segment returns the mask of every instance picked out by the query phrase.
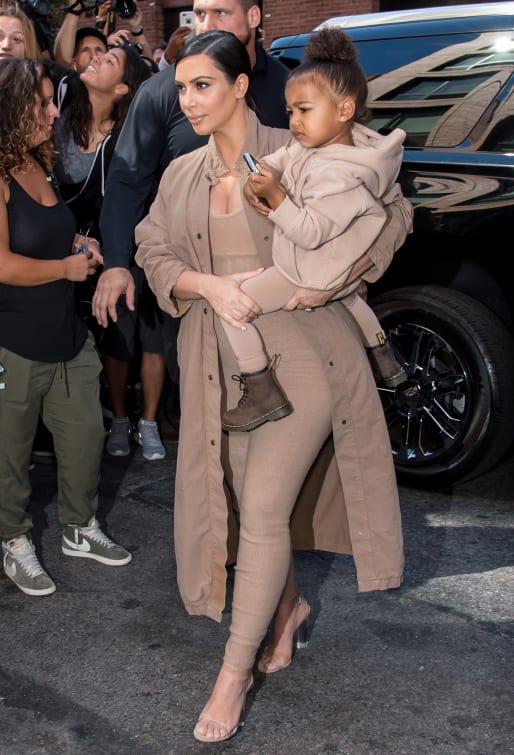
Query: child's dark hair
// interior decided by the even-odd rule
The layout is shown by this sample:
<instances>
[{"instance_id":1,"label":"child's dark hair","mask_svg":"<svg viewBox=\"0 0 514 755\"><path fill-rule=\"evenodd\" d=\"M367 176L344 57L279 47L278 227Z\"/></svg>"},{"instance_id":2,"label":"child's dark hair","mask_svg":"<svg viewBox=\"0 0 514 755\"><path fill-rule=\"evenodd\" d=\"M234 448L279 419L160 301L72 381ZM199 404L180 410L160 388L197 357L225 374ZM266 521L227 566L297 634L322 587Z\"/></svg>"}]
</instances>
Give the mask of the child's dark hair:
<instances>
[{"instance_id":1,"label":"child's dark hair","mask_svg":"<svg viewBox=\"0 0 514 755\"><path fill-rule=\"evenodd\" d=\"M323 86L330 96L340 99L345 96L351 96L355 101L355 110L354 121L364 123L370 117L366 102L368 94L366 75L357 60L358 52L351 39L339 29L325 27L312 35L304 51L303 62L289 73L288 81L290 82L304 76L312 78L318 86Z\"/></svg>"}]
</instances>

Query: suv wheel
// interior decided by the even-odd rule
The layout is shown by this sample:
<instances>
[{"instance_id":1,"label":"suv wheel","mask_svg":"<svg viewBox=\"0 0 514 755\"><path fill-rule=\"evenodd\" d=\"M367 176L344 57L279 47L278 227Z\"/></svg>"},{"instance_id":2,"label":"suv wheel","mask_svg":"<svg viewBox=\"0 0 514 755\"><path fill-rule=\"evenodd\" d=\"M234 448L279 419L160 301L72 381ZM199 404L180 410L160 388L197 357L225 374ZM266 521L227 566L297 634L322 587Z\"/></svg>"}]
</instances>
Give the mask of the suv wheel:
<instances>
[{"instance_id":1,"label":"suv wheel","mask_svg":"<svg viewBox=\"0 0 514 755\"><path fill-rule=\"evenodd\" d=\"M468 296L445 288L423 286L393 290L369 300L408 375L408 381L396 389L379 388L390 436L396 469L401 482L420 487L444 487L476 477L489 469L505 455L514 441L514 342L502 322L484 306Z\"/></svg>"}]
</instances>

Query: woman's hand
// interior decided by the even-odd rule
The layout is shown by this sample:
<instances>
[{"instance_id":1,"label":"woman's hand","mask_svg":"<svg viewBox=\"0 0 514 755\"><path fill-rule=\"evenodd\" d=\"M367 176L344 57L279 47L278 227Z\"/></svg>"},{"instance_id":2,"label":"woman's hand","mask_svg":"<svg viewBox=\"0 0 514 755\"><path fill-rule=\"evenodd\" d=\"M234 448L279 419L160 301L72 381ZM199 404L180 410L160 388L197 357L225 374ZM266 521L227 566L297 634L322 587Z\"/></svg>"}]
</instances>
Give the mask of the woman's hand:
<instances>
[{"instance_id":1,"label":"woman's hand","mask_svg":"<svg viewBox=\"0 0 514 755\"><path fill-rule=\"evenodd\" d=\"M143 26L143 13L142 11L136 3L136 11L134 15L128 20L128 25L131 32L135 31L139 31Z\"/></svg>"},{"instance_id":2,"label":"woman's hand","mask_svg":"<svg viewBox=\"0 0 514 755\"><path fill-rule=\"evenodd\" d=\"M258 163L260 173L250 173L244 188L246 198L254 208L262 214L269 214L270 210L275 210L282 202L286 196L273 170L260 163ZM248 186L248 194L246 190ZM266 212L263 211L266 207Z\"/></svg>"},{"instance_id":3,"label":"woman's hand","mask_svg":"<svg viewBox=\"0 0 514 755\"><path fill-rule=\"evenodd\" d=\"M125 29L120 29L111 33L107 38L108 46L111 47L122 46L130 42L130 34L129 30Z\"/></svg>"},{"instance_id":4,"label":"woman's hand","mask_svg":"<svg viewBox=\"0 0 514 755\"><path fill-rule=\"evenodd\" d=\"M86 251L90 253L93 261L97 266L103 264L103 259L99 242L95 239L84 235L85 234L76 234L74 238L73 247L73 253L76 254Z\"/></svg>"},{"instance_id":5,"label":"woman's hand","mask_svg":"<svg viewBox=\"0 0 514 755\"><path fill-rule=\"evenodd\" d=\"M219 317L231 325L245 331L245 323L252 321L262 314L262 310L256 302L243 291L240 287L244 281L262 273L263 267L259 269L225 276L208 275L203 279L202 294Z\"/></svg>"},{"instance_id":6,"label":"woman's hand","mask_svg":"<svg viewBox=\"0 0 514 755\"><path fill-rule=\"evenodd\" d=\"M283 308L285 310L290 311L297 309L311 310L325 305L335 293L332 291L316 291L298 288L295 293Z\"/></svg>"},{"instance_id":7,"label":"woman's hand","mask_svg":"<svg viewBox=\"0 0 514 755\"><path fill-rule=\"evenodd\" d=\"M71 281L77 282L86 280L88 275L92 275L96 270L97 263L93 258L90 252L84 253L76 253L64 258L64 274L62 277Z\"/></svg>"}]
</instances>

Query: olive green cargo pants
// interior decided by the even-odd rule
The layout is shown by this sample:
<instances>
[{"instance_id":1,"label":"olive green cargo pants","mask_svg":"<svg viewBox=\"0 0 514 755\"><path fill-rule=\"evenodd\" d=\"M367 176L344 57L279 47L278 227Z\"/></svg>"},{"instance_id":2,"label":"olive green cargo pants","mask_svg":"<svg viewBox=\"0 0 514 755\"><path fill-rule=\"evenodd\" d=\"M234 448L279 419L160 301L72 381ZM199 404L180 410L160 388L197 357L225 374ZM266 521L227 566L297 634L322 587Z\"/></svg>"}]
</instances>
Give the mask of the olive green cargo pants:
<instances>
[{"instance_id":1,"label":"olive green cargo pants","mask_svg":"<svg viewBox=\"0 0 514 755\"><path fill-rule=\"evenodd\" d=\"M74 359L64 363L47 363L31 361L0 347L0 363L5 367L5 388L0 390L0 538L5 541L31 532L32 519L27 509L31 492L29 468L33 443L40 415L53 436L58 478L57 510L60 522L85 526L97 510L99 475L105 435L99 396L99 375L102 367L90 335L81 351Z\"/></svg>"}]
</instances>

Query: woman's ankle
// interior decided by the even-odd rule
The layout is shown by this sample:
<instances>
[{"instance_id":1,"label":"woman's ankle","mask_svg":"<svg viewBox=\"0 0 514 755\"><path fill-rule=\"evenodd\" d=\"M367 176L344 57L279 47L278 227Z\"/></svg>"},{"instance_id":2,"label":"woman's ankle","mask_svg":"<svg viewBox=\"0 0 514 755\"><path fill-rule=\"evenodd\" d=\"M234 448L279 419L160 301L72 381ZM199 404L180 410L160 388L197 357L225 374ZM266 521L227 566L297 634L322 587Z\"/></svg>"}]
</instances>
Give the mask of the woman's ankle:
<instances>
[{"instance_id":1,"label":"woman's ankle","mask_svg":"<svg viewBox=\"0 0 514 755\"><path fill-rule=\"evenodd\" d=\"M298 594L294 598L283 601L280 602L275 613L275 622L278 618L280 624L286 624L292 616L296 614L303 614L304 612L308 612L308 603L302 595Z\"/></svg>"},{"instance_id":2,"label":"woman's ankle","mask_svg":"<svg viewBox=\"0 0 514 755\"><path fill-rule=\"evenodd\" d=\"M226 661L223 661L220 670L218 674L218 679L222 674L226 674L228 678L229 677L233 678L234 681L247 681L251 674L251 667L245 668L237 667L233 665Z\"/></svg>"}]
</instances>

